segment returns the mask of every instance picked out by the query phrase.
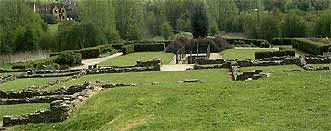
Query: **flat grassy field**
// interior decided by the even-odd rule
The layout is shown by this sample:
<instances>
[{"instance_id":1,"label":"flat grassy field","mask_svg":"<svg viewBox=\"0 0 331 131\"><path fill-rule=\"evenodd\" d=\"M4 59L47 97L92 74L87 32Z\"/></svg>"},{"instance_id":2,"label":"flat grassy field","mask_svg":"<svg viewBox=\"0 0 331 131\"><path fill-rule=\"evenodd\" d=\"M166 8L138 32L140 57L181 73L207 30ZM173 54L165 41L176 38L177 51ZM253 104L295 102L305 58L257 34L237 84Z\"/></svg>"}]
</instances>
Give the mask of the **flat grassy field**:
<instances>
[{"instance_id":1,"label":"flat grassy field","mask_svg":"<svg viewBox=\"0 0 331 131\"><path fill-rule=\"evenodd\" d=\"M331 64L310 64L311 66L316 67L330 67L331 69Z\"/></svg>"},{"instance_id":2,"label":"flat grassy field","mask_svg":"<svg viewBox=\"0 0 331 131\"><path fill-rule=\"evenodd\" d=\"M103 62L99 64L101 65L105 65L122 66L126 66L135 65L137 60L148 61L146 60L151 60L155 58L161 59L162 63L165 64L169 64L174 56L175 55L171 53L159 52L135 52L137 53L132 53L127 55L121 56L117 58L108 60Z\"/></svg>"},{"instance_id":3,"label":"flat grassy field","mask_svg":"<svg viewBox=\"0 0 331 131\"><path fill-rule=\"evenodd\" d=\"M237 82L231 81L227 70L207 70L180 72L146 72L119 74L109 74L85 76L79 80L67 83L79 83L87 80L92 81L97 79L115 82L128 82L137 83L138 87L133 87L110 89L104 90L90 99L70 118L64 122L51 124L32 124L14 127L12 130L331 130L331 103L330 72L325 71L317 72L274 72L271 77L255 81ZM177 81L190 78L200 79L205 83L195 83L191 84L179 83ZM160 82L159 86L149 84L141 85L140 83L156 82ZM275 67L269 70L280 70L285 67Z\"/></svg>"},{"instance_id":4,"label":"flat grassy field","mask_svg":"<svg viewBox=\"0 0 331 131\"><path fill-rule=\"evenodd\" d=\"M0 84L0 90L3 91L17 90L16 91L22 90L29 87L30 86L43 86L47 85L49 81L54 80L58 80L66 78L64 77L58 77L56 78L33 78L23 79L19 79L12 81L7 82L2 84Z\"/></svg>"},{"instance_id":5,"label":"flat grassy field","mask_svg":"<svg viewBox=\"0 0 331 131\"><path fill-rule=\"evenodd\" d=\"M296 65L287 65L285 66L267 66L251 67L243 67L239 69L242 71L250 71L259 70L263 70L263 72L280 72L284 71L285 72L289 71L298 70L302 71L304 70L300 67Z\"/></svg>"},{"instance_id":6,"label":"flat grassy field","mask_svg":"<svg viewBox=\"0 0 331 131\"><path fill-rule=\"evenodd\" d=\"M37 104L25 104L9 105L0 105L0 119L1 117L0 121L2 121L2 117L6 115L18 115L28 113L32 113L39 110L44 109L45 109L49 108L49 104L45 103L39 103Z\"/></svg>"},{"instance_id":7,"label":"flat grassy field","mask_svg":"<svg viewBox=\"0 0 331 131\"><path fill-rule=\"evenodd\" d=\"M271 51L274 49L229 49L224 51L224 59L236 59L240 60L249 59L255 59L255 52L260 51Z\"/></svg>"}]
</instances>

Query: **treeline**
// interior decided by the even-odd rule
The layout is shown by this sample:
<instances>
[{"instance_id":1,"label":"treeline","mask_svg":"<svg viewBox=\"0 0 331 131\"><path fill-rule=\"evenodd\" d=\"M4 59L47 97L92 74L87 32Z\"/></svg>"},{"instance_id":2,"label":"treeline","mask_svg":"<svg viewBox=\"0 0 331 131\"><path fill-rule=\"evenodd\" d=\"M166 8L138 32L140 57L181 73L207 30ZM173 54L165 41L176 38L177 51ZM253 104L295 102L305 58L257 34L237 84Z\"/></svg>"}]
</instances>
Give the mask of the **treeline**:
<instances>
[{"instance_id":1,"label":"treeline","mask_svg":"<svg viewBox=\"0 0 331 131\"><path fill-rule=\"evenodd\" d=\"M58 30L54 35L47 26L47 21L42 14L34 13L31 4L27 4L24 0L4 0L0 2L0 10L2 13L0 16L0 52L6 52L23 51L43 48L58 51L72 49L77 49L125 40L158 39L173 39L175 34L181 32L195 32L197 24L205 24L201 27L208 27L207 32L210 35L215 35L221 31L230 32L243 33L252 38L270 39L276 37L324 37L331 36L331 0L78 0L76 9L77 17L73 20L58 23ZM208 16L202 21L193 14L198 9L201 16ZM195 8L200 5L203 8Z\"/></svg>"}]
</instances>

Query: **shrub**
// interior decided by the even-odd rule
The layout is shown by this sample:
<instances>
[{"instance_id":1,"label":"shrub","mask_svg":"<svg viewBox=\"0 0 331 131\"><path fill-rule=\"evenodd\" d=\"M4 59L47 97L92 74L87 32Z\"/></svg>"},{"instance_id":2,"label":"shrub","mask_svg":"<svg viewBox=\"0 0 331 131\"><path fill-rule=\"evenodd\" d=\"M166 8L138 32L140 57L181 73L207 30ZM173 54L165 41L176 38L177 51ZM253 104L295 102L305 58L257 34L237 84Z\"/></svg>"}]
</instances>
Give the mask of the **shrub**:
<instances>
[{"instance_id":1,"label":"shrub","mask_svg":"<svg viewBox=\"0 0 331 131\"><path fill-rule=\"evenodd\" d=\"M134 52L141 52L148 51L153 52L157 51L156 52L160 51L164 51L165 49L165 44L161 43L156 43L152 44L135 44L134 47Z\"/></svg>"},{"instance_id":2,"label":"shrub","mask_svg":"<svg viewBox=\"0 0 331 131\"><path fill-rule=\"evenodd\" d=\"M74 66L81 65L82 57L82 55L78 53L61 53L61 54L57 56L57 58L53 61L56 63L60 65L60 66L67 65L71 67Z\"/></svg>"},{"instance_id":3,"label":"shrub","mask_svg":"<svg viewBox=\"0 0 331 131\"><path fill-rule=\"evenodd\" d=\"M255 52L255 59L259 59L268 58L275 57L290 56L295 56L295 51L293 50L281 50L279 51L267 51Z\"/></svg>"},{"instance_id":4,"label":"shrub","mask_svg":"<svg viewBox=\"0 0 331 131\"><path fill-rule=\"evenodd\" d=\"M227 41L232 45L252 45L257 46L263 48L268 48L272 45L266 40L260 39L251 39L235 38L223 38Z\"/></svg>"},{"instance_id":5,"label":"shrub","mask_svg":"<svg viewBox=\"0 0 331 131\"><path fill-rule=\"evenodd\" d=\"M90 47L92 48L85 48L80 50L80 54L83 56L81 57L85 59L92 58L98 58L100 55L100 49L95 47Z\"/></svg>"},{"instance_id":6,"label":"shrub","mask_svg":"<svg viewBox=\"0 0 331 131\"><path fill-rule=\"evenodd\" d=\"M292 45L292 39L290 38L274 38L271 40L271 44L274 45Z\"/></svg>"},{"instance_id":7,"label":"shrub","mask_svg":"<svg viewBox=\"0 0 331 131\"><path fill-rule=\"evenodd\" d=\"M124 55L132 53L135 51L135 45L131 44L132 45L126 45L121 48L123 49L121 49Z\"/></svg>"},{"instance_id":8,"label":"shrub","mask_svg":"<svg viewBox=\"0 0 331 131\"><path fill-rule=\"evenodd\" d=\"M321 55L324 53L322 52L327 52L329 47L329 46L319 42L315 42L304 38L293 38L291 44L292 42L293 48L296 48L309 53L316 55Z\"/></svg>"},{"instance_id":9,"label":"shrub","mask_svg":"<svg viewBox=\"0 0 331 131\"><path fill-rule=\"evenodd\" d=\"M191 42L191 38L189 37L181 36L175 39L175 40L166 47L166 52L171 53L175 53L181 48L185 46L190 44Z\"/></svg>"},{"instance_id":10,"label":"shrub","mask_svg":"<svg viewBox=\"0 0 331 131\"><path fill-rule=\"evenodd\" d=\"M57 58L55 57L51 57L47 59L46 59L31 61L25 62L21 62L17 63L12 66L12 69L22 69L37 68L44 66L52 65L53 64L55 59Z\"/></svg>"}]
</instances>

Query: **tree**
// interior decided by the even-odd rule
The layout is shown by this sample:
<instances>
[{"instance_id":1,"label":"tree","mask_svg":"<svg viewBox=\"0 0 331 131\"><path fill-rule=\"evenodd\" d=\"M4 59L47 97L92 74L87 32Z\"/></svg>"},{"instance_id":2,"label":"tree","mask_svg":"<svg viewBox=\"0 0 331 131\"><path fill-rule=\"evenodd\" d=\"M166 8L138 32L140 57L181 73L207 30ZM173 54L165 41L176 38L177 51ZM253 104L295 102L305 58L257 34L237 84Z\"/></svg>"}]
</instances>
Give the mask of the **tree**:
<instances>
[{"instance_id":1,"label":"tree","mask_svg":"<svg viewBox=\"0 0 331 131\"><path fill-rule=\"evenodd\" d=\"M26 51L28 50L39 49L39 42L41 38L45 31L43 27L44 25L42 20L38 14L34 13L32 9L22 0L7 0L3 1L0 1L0 12L3 12L0 16L0 31L6 33L1 33L0 44L0 52Z\"/></svg>"},{"instance_id":2,"label":"tree","mask_svg":"<svg viewBox=\"0 0 331 131\"><path fill-rule=\"evenodd\" d=\"M101 32L97 34L103 35L102 36L98 42L99 44L111 42L117 39L118 38L113 38L111 37L117 34L116 27L115 16L115 12L113 4L111 0L101 0L103 1L97 0L81 0L79 3L79 11L78 13L82 23L85 23L86 25L90 24L94 24L92 26L96 28L96 30L100 31Z\"/></svg>"},{"instance_id":3,"label":"tree","mask_svg":"<svg viewBox=\"0 0 331 131\"><path fill-rule=\"evenodd\" d=\"M309 33L308 25L307 21L301 16L297 14L299 12L292 11L283 17L281 28L282 30L282 36L285 37L303 37L307 36L308 31Z\"/></svg>"},{"instance_id":4,"label":"tree","mask_svg":"<svg viewBox=\"0 0 331 131\"><path fill-rule=\"evenodd\" d=\"M191 20L191 26L194 38L205 37L208 35L209 25L206 9L205 3L204 2L199 0L194 3L193 12Z\"/></svg>"},{"instance_id":5,"label":"tree","mask_svg":"<svg viewBox=\"0 0 331 131\"><path fill-rule=\"evenodd\" d=\"M115 10L116 14L116 26L119 33L122 38L126 40L139 40L143 38L144 32L143 34L144 28L143 30L144 25L143 2L142 0L116 0L118 1L114 1L116 6Z\"/></svg>"},{"instance_id":6,"label":"tree","mask_svg":"<svg viewBox=\"0 0 331 131\"><path fill-rule=\"evenodd\" d=\"M281 17L274 15L274 16L270 14L266 14L262 16L261 22L260 27L261 25L259 32L258 32L261 39L272 40L272 38L276 38L280 36L280 22L279 18Z\"/></svg>"},{"instance_id":7,"label":"tree","mask_svg":"<svg viewBox=\"0 0 331 131\"><path fill-rule=\"evenodd\" d=\"M315 27L315 32L318 37L330 37L331 35L331 10L326 10L328 11L324 11L321 13L321 17L318 20Z\"/></svg>"},{"instance_id":8,"label":"tree","mask_svg":"<svg viewBox=\"0 0 331 131\"><path fill-rule=\"evenodd\" d=\"M163 33L161 33L163 37L167 40L169 39L174 35L173 30L169 23L168 22L164 22L162 25L162 30L161 28L162 32Z\"/></svg>"}]
</instances>

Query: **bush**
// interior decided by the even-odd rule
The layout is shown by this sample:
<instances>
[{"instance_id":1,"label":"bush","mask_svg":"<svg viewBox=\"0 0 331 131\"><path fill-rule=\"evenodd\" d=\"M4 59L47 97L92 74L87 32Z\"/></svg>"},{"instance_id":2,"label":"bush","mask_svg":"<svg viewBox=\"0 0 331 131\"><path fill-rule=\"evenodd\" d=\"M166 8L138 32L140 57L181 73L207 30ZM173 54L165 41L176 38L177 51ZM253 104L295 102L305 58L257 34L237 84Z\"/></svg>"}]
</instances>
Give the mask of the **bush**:
<instances>
[{"instance_id":1,"label":"bush","mask_svg":"<svg viewBox=\"0 0 331 131\"><path fill-rule=\"evenodd\" d=\"M135 51L135 45L131 44L133 45L128 45L122 46L122 49L121 49L124 55L132 53Z\"/></svg>"},{"instance_id":2,"label":"bush","mask_svg":"<svg viewBox=\"0 0 331 131\"><path fill-rule=\"evenodd\" d=\"M190 44L191 42L191 37L189 37L181 36L177 38L171 43L166 47L166 52L169 53L177 53L178 50L183 47Z\"/></svg>"},{"instance_id":3,"label":"bush","mask_svg":"<svg viewBox=\"0 0 331 131\"><path fill-rule=\"evenodd\" d=\"M316 55L321 55L324 53L322 52L327 52L329 47L329 46L319 42L315 42L304 38L293 38L291 44L292 42L293 48L296 48L309 53Z\"/></svg>"},{"instance_id":4,"label":"bush","mask_svg":"<svg viewBox=\"0 0 331 131\"><path fill-rule=\"evenodd\" d=\"M290 38L274 38L271 40L271 44L274 45L292 45L292 39Z\"/></svg>"},{"instance_id":5,"label":"bush","mask_svg":"<svg viewBox=\"0 0 331 131\"><path fill-rule=\"evenodd\" d=\"M44 66L53 65L54 63L54 59L55 61L56 57L51 57L47 59L46 59L31 61L25 62L21 62L17 63L12 66L12 69L24 69L35 68L39 68Z\"/></svg>"},{"instance_id":6,"label":"bush","mask_svg":"<svg viewBox=\"0 0 331 131\"><path fill-rule=\"evenodd\" d=\"M61 53L61 54L57 56L57 58L53 61L56 63L60 65L60 66L67 65L71 67L74 66L81 65L82 63L81 64L82 59L82 55L78 53Z\"/></svg>"},{"instance_id":7,"label":"bush","mask_svg":"<svg viewBox=\"0 0 331 131\"><path fill-rule=\"evenodd\" d=\"M267 51L255 52L255 59L259 59L268 58L275 57L290 56L295 56L295 51L293 50L281 50L279 51Z\"/></svg>"},{"instance_id":8,"label":"bush","mask_svg":"<svg viewBox=\"0 0 331 131\"><path fill-rule=\"evenodd\" d=\"M145 52L143 51L155 52L164 51L165 49L165 44L161 43L156 43L154 44L135 44L134 47L134 52Z\"/></svg>"},{"instance_id":9,"label":"bush","mask_svg":"<svg viewBox=\"0 0 331 131\"><path fill-rule=\"evenodd\" d=\"M81 57L85 59L94 58L98 58L100 55L100 49L95 47L90 47L92 48L85 48L80 50L80 54L83 56Z\"/></svg>"},{"instance_id":10,"label":"bush","mask_svg":"<svg viewBox=\"0 0 331 131\"><path fill-rule=\"evenodd\" d=\"M257 46L263 48L268 48L272 45L266 40L260 39L251 39L235 38L223 38L227 41L232 45L252 45Z\"/></svg>"}]
</instances>

